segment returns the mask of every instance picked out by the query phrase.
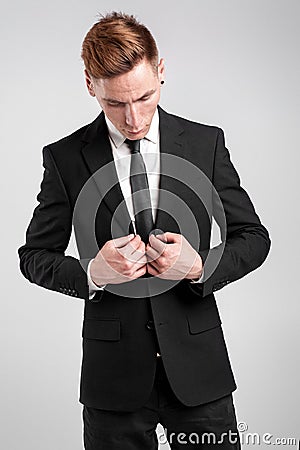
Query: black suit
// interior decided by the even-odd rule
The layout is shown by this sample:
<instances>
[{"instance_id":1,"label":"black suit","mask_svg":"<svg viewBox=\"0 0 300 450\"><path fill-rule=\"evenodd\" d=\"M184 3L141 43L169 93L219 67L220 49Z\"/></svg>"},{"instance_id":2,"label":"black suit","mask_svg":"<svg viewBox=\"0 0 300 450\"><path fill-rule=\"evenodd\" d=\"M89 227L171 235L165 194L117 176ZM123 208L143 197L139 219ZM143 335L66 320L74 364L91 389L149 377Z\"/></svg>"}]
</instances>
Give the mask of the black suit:
<instances>
[{"instance_id":1,"label":"black suit","mask_svg":"<svg viewBox=\"0 0 300 450\"><path fill-rule=\"evenodd\" d=\"M134 412L145 403L150 394L154 379L157 349L159 348L170 384L178 399L187 406L194 406L225 396L236 388L225 345L219 316L213 292L242 277L262 264L268 253L270 245L268 233L260 221L246 192L240 187L239 178L229 158L221 129L194 123L166 113L159 108L160 120L160 151L183 157L201 169L215 187L223 204L227 223L226 244L219 266L203 285L192 285L186 279L161 294L151 296L151 290L142 298L128 298L106 290L97 293L93 301L88 301L88 289L86 273L77 259L64 255L71 233L73 211L80 191L91 175L104 165L113 160L103 112L94 122L63 139L44 148L44 177L38 197L39 205L35 211L27 232L26 244L19 249L21 270L26 278L46 288L84 299L85 303L83 330L83 357L80 402L95 408ZM180 232L175 216L164 211L163 200L165 190L171 191L188 205L195 218L201 234L200 246L196 249L205 261L209 249L211 229L210 216L195 193L179 181L162 174L160 182L162 192L155 226L165 231ZM103 200L96 215L95 232L99 248L112 237L110 225L112 216L123 197L118 182ZM81 258L86 261L95 256L95 248L89 244L88 227L81 224L80 233L76 233ZM127 210L123 207L116 222L114 237L128 234L129 218ZM92 182L92 195L96 200L101 188L101 177ZM109 176L113 182L117 182L116 173L112 166ZM149 323L152 319L155 326L158 341ZM76 217L79 223L84 218ZM193 241L192 235L186 237ZM125 282L124 293L128 287Z\"/></svg>"}]
</instances>

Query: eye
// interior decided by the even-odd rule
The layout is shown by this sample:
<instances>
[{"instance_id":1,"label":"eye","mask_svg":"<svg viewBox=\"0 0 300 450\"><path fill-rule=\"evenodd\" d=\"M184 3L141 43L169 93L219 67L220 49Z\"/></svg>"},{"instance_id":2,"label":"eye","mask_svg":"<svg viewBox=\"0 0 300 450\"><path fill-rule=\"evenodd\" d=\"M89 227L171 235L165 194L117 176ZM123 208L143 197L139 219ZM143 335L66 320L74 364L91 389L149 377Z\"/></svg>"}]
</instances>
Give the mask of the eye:
<instances>
[{"instance_id":1,"label":"eye","mask_svg":"<svg viewBox=\"0 0 300 450\"><path fill-rule=\"evenodd\" d=\"M107 102L108 106L113 107L117 107L122 106L122 104L117 102Z\"/></svg>"},{"instance_id":2,"label":"eye","mask_svg":"<svg viewBox=\"0 0 300 450\"><path fill-rule=\"evenodd\" d=\"M140 99L142 102L146 101L150 99L150 95L146 95L148 96L143 97Z\"/></svg>"}]
</instances>

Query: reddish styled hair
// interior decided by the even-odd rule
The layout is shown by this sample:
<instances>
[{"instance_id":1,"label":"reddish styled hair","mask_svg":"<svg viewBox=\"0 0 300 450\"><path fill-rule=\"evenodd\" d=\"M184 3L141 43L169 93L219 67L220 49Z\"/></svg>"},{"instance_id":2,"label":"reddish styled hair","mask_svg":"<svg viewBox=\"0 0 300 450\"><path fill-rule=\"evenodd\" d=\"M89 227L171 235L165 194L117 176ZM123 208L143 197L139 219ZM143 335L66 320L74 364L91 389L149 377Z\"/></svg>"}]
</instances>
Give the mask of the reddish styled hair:
<instances>
[{"instance_id":1,"label":"reddish styled hair","mask_svg":"<svg viewBox=\"0 0 300 450\"><path fill-rule=\"evenodd\" d=\"M81 55L86 69L89 75L95 78L109 78L126 73L130 70L145 58L150 62L154 69L157 69L158 59L158 51L155 40L149 30L132 15L122 13L113 12L101 17L98 22L94 24L85 37L83 42Z\"/></svg>"}]
</instances>

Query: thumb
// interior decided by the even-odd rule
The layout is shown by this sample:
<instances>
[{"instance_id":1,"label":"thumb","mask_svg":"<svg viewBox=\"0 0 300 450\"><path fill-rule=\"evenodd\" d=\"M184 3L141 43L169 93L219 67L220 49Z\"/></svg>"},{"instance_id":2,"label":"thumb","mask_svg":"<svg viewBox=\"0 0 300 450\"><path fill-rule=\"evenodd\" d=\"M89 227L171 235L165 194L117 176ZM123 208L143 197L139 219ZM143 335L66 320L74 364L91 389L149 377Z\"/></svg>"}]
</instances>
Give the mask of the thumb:
<instances>
[{"instance_id":1,"label":"thumb","mask_svg":"<svg viewBox=\"0 0 300 450\"><path fill-rule=\"evenodd\" d=\"M160 234L155 237L163 242L168 243L178 243L180 240L180 235L176 234L177 233L165 232L164 234Z\"/></svg>"}]
</instances>

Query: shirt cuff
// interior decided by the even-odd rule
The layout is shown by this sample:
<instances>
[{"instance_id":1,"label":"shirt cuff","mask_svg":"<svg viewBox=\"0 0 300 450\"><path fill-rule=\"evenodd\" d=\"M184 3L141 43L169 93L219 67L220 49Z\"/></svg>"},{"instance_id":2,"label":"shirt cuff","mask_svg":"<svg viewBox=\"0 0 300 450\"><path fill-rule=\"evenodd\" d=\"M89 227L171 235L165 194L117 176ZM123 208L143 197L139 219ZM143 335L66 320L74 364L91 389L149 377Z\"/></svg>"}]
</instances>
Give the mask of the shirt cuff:
<instances>
[{"instance_id":1,"label":"shirt cuff","mask_svg":"<svg viewBox=\"0 0 300 450\"><path fill-rule=\"evenodd\" d=\"M191 283L193 284L202 283L204 276L204 271L203 269L202 274L198 279L194 280L190 280Z\"/></svg>"},{"instance_id":2,"label":"shirt cuff","mask_svg":"<svg viewBox=\"0 0 300 450\"><path fill-rule=\"evenodd\" d=\"M89 290L89 299L91 300L95 295L97 291L100 291L105 289L106 285L100 286L97 285L92 281L90 273L90 267L93 260L94 259L91 259L87 267L87 278Z\"/></svg>"}]
</instances>

